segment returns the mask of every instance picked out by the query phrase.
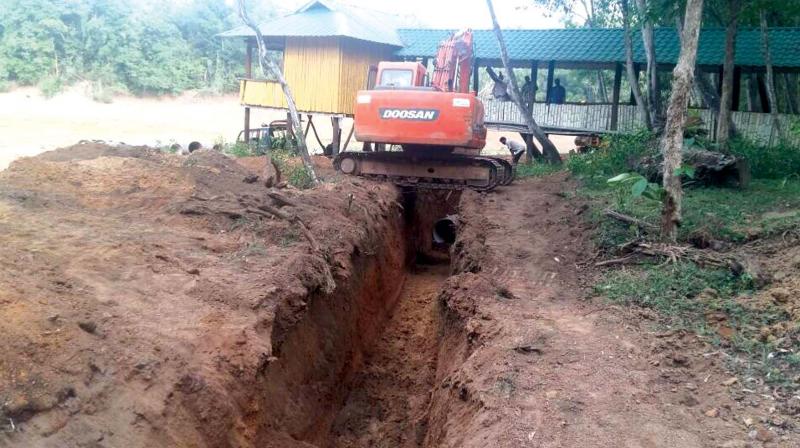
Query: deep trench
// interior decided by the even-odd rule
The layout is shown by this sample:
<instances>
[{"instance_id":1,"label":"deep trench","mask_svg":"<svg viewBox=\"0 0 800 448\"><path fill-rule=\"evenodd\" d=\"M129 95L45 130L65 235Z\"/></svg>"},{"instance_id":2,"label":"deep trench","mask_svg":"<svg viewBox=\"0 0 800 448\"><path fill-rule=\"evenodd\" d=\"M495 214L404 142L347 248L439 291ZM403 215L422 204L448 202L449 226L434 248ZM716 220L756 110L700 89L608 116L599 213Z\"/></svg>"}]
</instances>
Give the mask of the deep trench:
<instances>
[{"instance_id":1,"label":"deep trench","mask_svg":"<svg viewBox=\"0 0 800 448\"><path fill-rule=\"evenodd\" d=\"M405 244L405 262L400 273L385 272L384 276L397 279L396 300L383 317L376 313L371 316L343 316L352 319L378 319L375 335L355 335L363 339L360 352L352 354L353 371L342 375L340 393L330 395L335 403L328 403L328 410L319 421L317 428L299 439L319 447L422 447L428 430L427 414L435 381L439 345L439 314L436 297L442 285L449 275L449 244L433 241L434 222L456 212L460 194L456 192L441 192L405 190L401 192L403 209L402 238ZM342 328L348 328L349 324L342 322Z\"/></svg>"},{"instance_id":2,"label":"deep trench","mask_svg":"<svg viewBox=\"0 0 800 448\"><path fill-rule=\"evenodd\" d=\"M452 241L434 237L434 226L437 221L455 213L460 195L456 192L440 192L404 190L402 195L404 210L404 235L407 245L407 263L396 303L386 318L382 333L367 347L364 361L351 382L346 398L333 419L328 436L319 446L342 448L347 447L422 447L428 427L427 412L432 389L435 383L439 319L436 297L442 285L449 275L449 245Z\"/></svg>"}]
</instances>

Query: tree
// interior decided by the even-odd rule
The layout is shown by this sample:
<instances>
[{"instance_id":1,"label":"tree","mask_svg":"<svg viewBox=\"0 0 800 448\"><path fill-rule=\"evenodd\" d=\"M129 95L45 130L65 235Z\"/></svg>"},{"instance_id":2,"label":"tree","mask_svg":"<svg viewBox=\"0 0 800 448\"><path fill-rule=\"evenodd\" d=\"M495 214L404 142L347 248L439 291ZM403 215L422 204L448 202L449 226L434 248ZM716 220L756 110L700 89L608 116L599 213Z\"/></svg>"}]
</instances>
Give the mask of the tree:
<instances>
[{"instance_id":1,"label":"tree","mask_svg":"<svg viewBox=\"0 0 800 448\"><path fill-rule=\"evenodd\" d=\"M738 26L738 18L741 7L741 0L730 0L728 6L728 15L727 20L725 53L721 94L718 118L717 135L718 141L722 146L726 146L731 134L734 74L735 53L736 41Z\"/></svg>"},{"instance_id":2,"label":"tree","mask_svg":"<svg viewBox=\"0 0 800 448\"><path fill-rule=\"evenodd\" d=\"M623 19L624 37L626 60L626 68L628 80L637 105L641 120L644 122L648 129L652 130L652 122L649 108L640 88L633 58L633 46L630 23L630 12L628 0L620 0Z\"/></svg>"},{"instance_id":3,"label":"tree","mask_svg":"<svg viewBox=\"0 0 800 448\"><path fill-rule=\"evenodd\" d=\"M313 162L308 152L305 140L305 135L303 131L299 115L291 89L284 77L282 71L269 56L263 36L258 26L248 15L245 3L245 0L237 0L238 12L241 19L255 34L257 43L259 56L258 60L261 68L264 74L268 74L275 78L281 86L290 113L291 123L293 133L297 140L297 149L300 154L306 169L315 184L320 183L314 168Z\"/></svg>"},{"instance_id":4,"label":"tree","mask_svg":"<svg viewBox=\"0 0 800 448\"><path fill-rule=\"evenodd\" d=\"M648 95L648 106L650 110L650 128L658 128L657 123L659 123L660 109L659 105L660 101L660 89L658 75L655 42L655 36L652 16L655 12L649 8L648 0L636 0L637 5L641 21L641 33L646 57L647 65L646 71L647 75Z\"/></svg>"},{"instance_id":5,"label":"tree","mask_svg":"<svg viewBox=\"0 0 800 448\"><path fill-rule=\"evenodd\" d=\"M494 32L500 48L501 58L504 67L508 75L509 83L511 88L509 92L513 101L525 119L529 131L539 142L542 147L542 152L546 160L550 163L557 164L561 164L561 158L557 149L547 135L536 122L530 112L524 104L521 96L516 77L511 75L513 73L503 35L494 11L492 0L486 0L492 21Z\"/></svg>"},{"instance_id":6,"label":"tree","mask_svg":"<svg viewBox=\"0 0 800 448\"><path fill-rule=\"evenodd\" d=\"M766 10L762 8L759 12L759 19L762 42L762 52L766 69L766 80L767 96L774 129L779 136L782 136L781 131L781 125L778 113L778 106L775 88L775 80L769 41L767 14Z\"/></svg>"},{"instance_id":7,"label":"tree","mask_svg":"<svg viewBox=\"0 0 800 448\"><path fill-rule=\"evenodd\" d=\"M681 177L682 155L689 97L693 82L699 37L700 26L702 19L703 0L687 0L682 37L682 45L678 61L673 71L672 90L666 118L666 122L661 142L661 148L664 160L663 167L663 178L664 196L662 214L662 237L671 241L675 241L677 236L677 228L681 221L682 191Z\"/></svg>"}]
</instances>

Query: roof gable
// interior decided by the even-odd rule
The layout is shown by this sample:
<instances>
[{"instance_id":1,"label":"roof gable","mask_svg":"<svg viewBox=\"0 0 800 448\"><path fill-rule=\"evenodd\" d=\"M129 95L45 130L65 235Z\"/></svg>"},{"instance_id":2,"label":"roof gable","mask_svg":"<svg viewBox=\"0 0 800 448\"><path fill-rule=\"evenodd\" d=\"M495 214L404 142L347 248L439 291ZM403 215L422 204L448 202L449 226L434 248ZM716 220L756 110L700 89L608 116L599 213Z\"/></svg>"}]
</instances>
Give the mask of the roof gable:
<instances>
[{"instance_id":1,"label":"roof gable","mask_svg":"<svg viewBox=\"0 0 800 448\"><path fill-rule=\"evenodd\" d=\"M313 0L300 8L292 14L258 25L264 37L348 37L365 41L401 47L402 42L397 31L399 25L399 19L391 15L343 4L329 0ZM242 26L220 34L221 37L252 37L256 35L246 26Z\"/></svg>"}]
</instances>

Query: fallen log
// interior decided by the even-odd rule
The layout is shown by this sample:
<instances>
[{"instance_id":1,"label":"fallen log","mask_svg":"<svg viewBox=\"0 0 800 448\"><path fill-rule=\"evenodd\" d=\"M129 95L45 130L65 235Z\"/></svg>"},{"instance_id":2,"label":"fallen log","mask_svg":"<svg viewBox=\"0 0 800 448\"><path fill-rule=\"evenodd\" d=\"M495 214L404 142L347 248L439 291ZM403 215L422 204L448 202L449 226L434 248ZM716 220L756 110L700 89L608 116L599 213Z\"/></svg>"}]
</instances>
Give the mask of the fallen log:
<instances>
[{"instance_id":1,"label":"fallen log","mask_svg":"<svg viewBox=\"0 0 800 448\"><path fill-rule=\"evenodd\" d=\"M636 225L641 230L653 231L657 231L658 227L654 225L630 216L621 213L611 209L604 209L604 215L611 218L624 223L632 225Z\"/></svg>"}]
</instances>

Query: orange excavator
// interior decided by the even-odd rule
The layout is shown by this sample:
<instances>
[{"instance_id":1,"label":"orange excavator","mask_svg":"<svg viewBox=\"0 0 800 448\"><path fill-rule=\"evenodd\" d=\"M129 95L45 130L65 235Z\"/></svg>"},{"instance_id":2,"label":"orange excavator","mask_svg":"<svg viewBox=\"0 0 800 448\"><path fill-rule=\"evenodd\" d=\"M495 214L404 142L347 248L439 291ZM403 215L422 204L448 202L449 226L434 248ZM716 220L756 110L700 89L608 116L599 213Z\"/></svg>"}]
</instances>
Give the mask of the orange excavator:
<instances>
[{"instance_id":1,"label":"orange excavator","mask_svg":"<svg viewBox=\"0 0 800 448\"><path fill-rule=\"evenodd\" d=\"M453 35L439 45L432 78L429 84L425 66L417 62L379 62L375 88L357 92L354 119L355 135L358 140L375 146L376 151L343 152L334 159L334 166L343 173L413 187L439 189L460 189L469 188L486 192L500 185L508 185L513 179L513 167L504 159L479 155L485 145L487 131L484 121L484 108L476 93L469 90L473 53L472 32L468 30ZM399 151L380 150L387 147L401 147Z\"/></svg>"}]
</instances>

